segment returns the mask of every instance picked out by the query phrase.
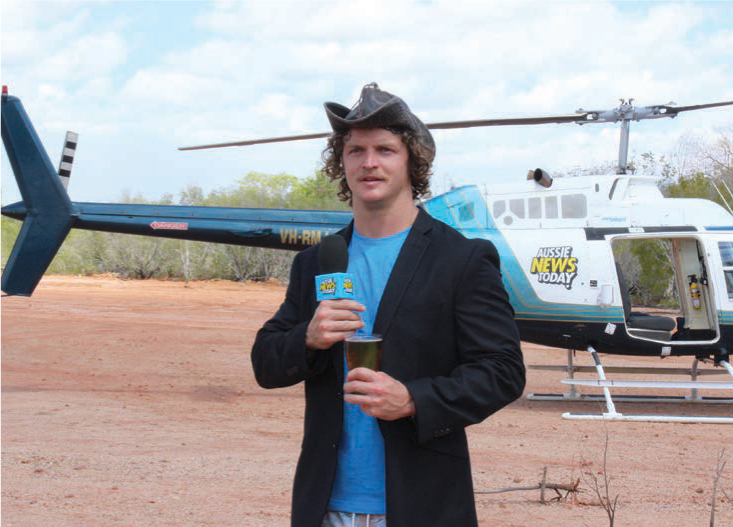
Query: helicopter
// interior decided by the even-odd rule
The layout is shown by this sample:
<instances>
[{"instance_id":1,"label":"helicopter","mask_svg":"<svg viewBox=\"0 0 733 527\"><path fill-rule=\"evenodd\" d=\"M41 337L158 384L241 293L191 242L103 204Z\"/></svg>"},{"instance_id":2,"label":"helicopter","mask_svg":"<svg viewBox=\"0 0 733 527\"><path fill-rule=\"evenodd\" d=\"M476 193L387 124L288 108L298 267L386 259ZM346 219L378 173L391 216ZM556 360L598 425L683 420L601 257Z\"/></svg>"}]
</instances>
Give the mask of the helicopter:
<instances>
[{"instance_id":1,"label":"helicopter","mask_svg":"<svg viewBox=\"0 0 733 527\"><path fill-rule=\"evenodd\" d=\"M571 391L558 397L565 399L583 399L574 386L588 384L602 387L608 410L601 418L628 418L615 410L609 386L635 386L606 379L598 354L665 357L688 356L695 358L691 383L657 383L661 387L707 387L733 390L733 382L697 382L697 360L712 361L733 376L729 358L733 345L733 211L710 200L665 198L653 178L631 175L627 161L631 121L675 117L681 112L733 105L733 101L688 106L664 105L637 107L624 99L616 109L597 111L580 110L566 115L428 123L429 129L443 129L515 125L620 123L619 159L616 174L555 179L542 168L531 169L522 181L492 187L490 195L482 193L476 185L458 187L420 203L428 213L470 237L491 240L501 255L502 274L522 340L568 350L568 367L558 366L570 374ZM349 211L327 211L73 202L66 191L78 135L68 134L59 169L54 168L20 101L2 88L2 139L23 200L3 207L2 215L24 221L2 276L2 291L9 295L31 296L71 228L298 251L315 244L346 226L352 219ZM646 242L662 243L668 253L679 303L675 316L642 310L632 304L624 273L615 256L620 246ZM182 151L325 138L330 132L183 147ZM595 364L590 368L572 365L574 350L588 350ZM574 372L596 370L599 380L574 379ZM733 194L726 185L716 188L726 204L733 201Z\"/></svg>"}]
</instances>

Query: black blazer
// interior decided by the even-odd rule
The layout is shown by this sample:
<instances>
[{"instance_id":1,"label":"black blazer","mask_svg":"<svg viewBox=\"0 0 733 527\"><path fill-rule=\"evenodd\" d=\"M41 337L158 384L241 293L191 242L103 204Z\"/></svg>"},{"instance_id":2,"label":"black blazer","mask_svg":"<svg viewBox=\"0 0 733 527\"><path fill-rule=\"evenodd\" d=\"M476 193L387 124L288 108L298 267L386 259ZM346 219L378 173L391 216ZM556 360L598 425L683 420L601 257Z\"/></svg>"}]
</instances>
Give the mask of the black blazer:
<instances>
[{"instance_id":1,"label":"black blazer","mask_svg":"<svg viewBox=\"0 0 733 527\"><path fill-rule=\"evenodd\" d=\"M501 281L498 252L490 241L464 238L460 233L421 210L402 248L386 286L374 323L374 332L383 336L382 370L405 384L414 399L417 416L390 422L378 421L385 443L387 508L388 526L477 526L474 496L465 427L477 423L519 397L525 386L525 373L513 311ZM292 526L319 527L324 515L334 479L343 415L343 346L341 342L327 351L318 351L311 362L306 357L305 330L316 308L314 276L319 274L316 245L296 255L285 300L277 312L258 333L251 353L257 383L266 388L284 387L304 381L306 402L303 444L293 487ZM354 223L341 232L350 241Z\"/></svg>"}]
</instances>

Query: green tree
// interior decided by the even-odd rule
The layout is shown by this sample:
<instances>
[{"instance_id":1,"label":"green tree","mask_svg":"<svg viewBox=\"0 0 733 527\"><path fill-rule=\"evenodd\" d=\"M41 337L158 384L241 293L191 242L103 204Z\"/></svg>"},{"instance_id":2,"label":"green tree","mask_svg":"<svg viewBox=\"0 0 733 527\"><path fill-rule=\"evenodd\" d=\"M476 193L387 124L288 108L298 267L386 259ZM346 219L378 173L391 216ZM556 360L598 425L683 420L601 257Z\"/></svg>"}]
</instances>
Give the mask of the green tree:
<instances>
[{"instance_id":1,"label":"green tree","mask_svg":"<svg viewBox=\"0 0 733 527\"><path fill-rule=\"evenodd\" d=\"M658 156L652 152L646 152L635 158L631 164L635 174L652 177L661 178L662 182L667 183L672 181L678 177L678 173L673 164L665 155Z\"/></svg>"},{"instance_id":2,"label":"green tree","mask_svg":"<svg viewBox=\"0 0 733 527\"><path fill-rule=\"evenodd\" d=\"M681 177L675 181L669 183L662 188L663 193L668 197L675 198L695 198L706 199L716 201L720 199L718 194L714 189L710 179L700 172L686 177Z\"/></svg>"},{"instance_id":3,"label":"green tree","mask_svg":"<svg viewBox=\"0 0 733 527\"><path fill-rule=\"evenodd\" d=\"M22 223L19 221L9 218L3 216L0 221L0 226L1 230L0 234L1 238L2 264L3 268L4 268L11 253L12 249L21 227Z\"/></svg>"},{"instance_id":4,"label":"green tree","mask_svg":"<svg viewBox=\"0 0 733 527\"><path fill-rule=\"evenodd\" d=\"M179 203L180 205L191 206L203 206L207 204L206 198L201 187L194 185L189 185L180 192Z\"/></svg>"},{"instance_id":5,"label":"green tree","mask_svg":"<svg viewBox=\"0 0 733 527\"><path fill-rule=\"evenodd\" d=\"M672 264L672 247L669 239L654 239L652 240L621 240L614 243L613 249L615 258L622 270L633 305L638 306L655 306L678 307L679 303L676 285L674 268Z\"/></svg>"},{"instance_id":6,"label":"green tree","mask_svg":"<svg viewBox=\"0 0 733 527\"><path fill-rule=\"evenodd\" d=\"M211 204L218 206L267 208L288 208L288 201L291 193L298 183L298 179L294 176L285 173L273 174L268 174L256 172L250 172L245 176L239 179L233 189L224 189L211 192Z\"/></svg>"},{"instance_id":7,"label":"green tree","mask_svg":"<svg viewBox=\"0 0 733 527\"><path fill-rule=\"evenodd\" d=\"M291 194L290 200L290 208L321 210L348 210L348 204L339 200L336 195L337 191L337 185L330 180L322 171L316 171L312 177L300 180Z\"/></svg>"}]
</instances>

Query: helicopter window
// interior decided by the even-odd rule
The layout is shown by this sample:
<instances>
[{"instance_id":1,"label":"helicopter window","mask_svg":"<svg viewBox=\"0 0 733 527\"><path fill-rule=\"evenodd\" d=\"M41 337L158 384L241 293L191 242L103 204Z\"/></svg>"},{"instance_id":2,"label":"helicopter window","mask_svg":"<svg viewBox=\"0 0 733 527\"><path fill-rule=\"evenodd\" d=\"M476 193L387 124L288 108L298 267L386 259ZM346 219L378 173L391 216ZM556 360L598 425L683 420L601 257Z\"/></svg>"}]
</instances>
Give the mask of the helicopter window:
<instances>
[{"instance_id":1,"label":"helicopter window","mask_svg":"<svg viewBox=\"0 0 733 527\"><path fill-rule=\"evenodd\" d=\"M495 201L493 204L493 214L494 218L497 218L501 216L505 212L506 208L506 203L503 199L499 201Z\"/></svg>"},{"instance_id":2,"label":"helicopter window","mask_svg":"<svg viewBox=\"0 0 733 527\"><path fill-rule=\"evenodd\" d=\"M542 217L541 198L528 198L528 217L533 219Z\"/></svg>"},{"instance_id":3,"label":"helicopter window","mask_svg":"<svg viewBox=\"0 0 733 527\"><path fill-rule=\"evenodd\" d=\"M474 202L470 202L465 204L459 208L459 217L460 221L469 221L475 217L474 208Z\"/></svg>"},{"instance_id":4,"label":"helicopter window","mask_svg":"<svg viewBox=\"0 0 733 527\"><path fill-rule=\"evenodd\" d=\"M721 256L724 272L728 296L729 298L733 300L733 242L719 242L719 248Z\"/></svg>"},{"instance_id":5,"label":"helicopter window","mask_svg":"<svg viewBox=\"0 0 733 527\"><path fill-rule=\"evenodd\" d=\"M558 205L556 196L549 196L545 198L545 218L558 218Z\"/></svg>"},{"instance_id":6,"label":"helicopter window","mask_svg":"<svg viewBox=\"0 0 733 527\"><path fill-rule=\"evenodd\" d=\"M525 218L525 203L524 199L514 199L509 201L509 206L510 210L513 214L519 218Z\"/></svg>"},{"instance_id":7,"label":"helicopter window","mask_svg":"<svg viewBox=\"0 0 733 527\"><path fill-rule=\"evenodd\" d=\"M723 262L723 267L733 267L733 242L719 242L719 247L721 254L721 258Z\"/></svg>"},{"instance_id":8,"label":"helicopter window","mask_svg":"<svg viewBox=\"0 0 733 527\"><path fill-rule=\"evenodd\" d=\"M562 218L584 218L587 214L587 204L585 195L581 194L573 194L569 195L565 195L561 197L562 213Z\"/></svg>"}]
</instances>

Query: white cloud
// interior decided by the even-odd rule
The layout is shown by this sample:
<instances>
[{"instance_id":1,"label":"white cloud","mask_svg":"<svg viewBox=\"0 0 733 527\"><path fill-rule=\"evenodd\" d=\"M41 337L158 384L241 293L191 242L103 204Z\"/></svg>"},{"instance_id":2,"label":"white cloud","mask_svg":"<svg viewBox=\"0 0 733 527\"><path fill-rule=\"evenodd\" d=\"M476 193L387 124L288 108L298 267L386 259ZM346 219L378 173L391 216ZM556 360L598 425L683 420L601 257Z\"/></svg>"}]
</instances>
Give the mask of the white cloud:
<instances>
[{"instance_id":1,"label":"white cloud","mask_svg":"<svg viewBox=\"0 0 733 527\"><path fill-rule=\"evenodd\" d=\"M181 71L169 70L160 71L152 69L137 71L132 78L125 84L120 93L122 97L129 99L131 103L144 105L157 104L191 105L214 94L219 93L220 83L216 80Z\"/></svg>"},{"instance_id":2,"label":"white cloud","mask_svg":"<svg viewBox=\"0 0 733 527\"><path fill-rule=\"evenodd\" d=\"M42 71L44 76L50 80L67 82L71 79L85 79L91 76L107 75L125 62L127 54L126 44L121 35L107 32L83 35L74 40L57 43L57 47L43 56L41 60L36 66L40 76Z\"/></svg>"}]
</instances>

